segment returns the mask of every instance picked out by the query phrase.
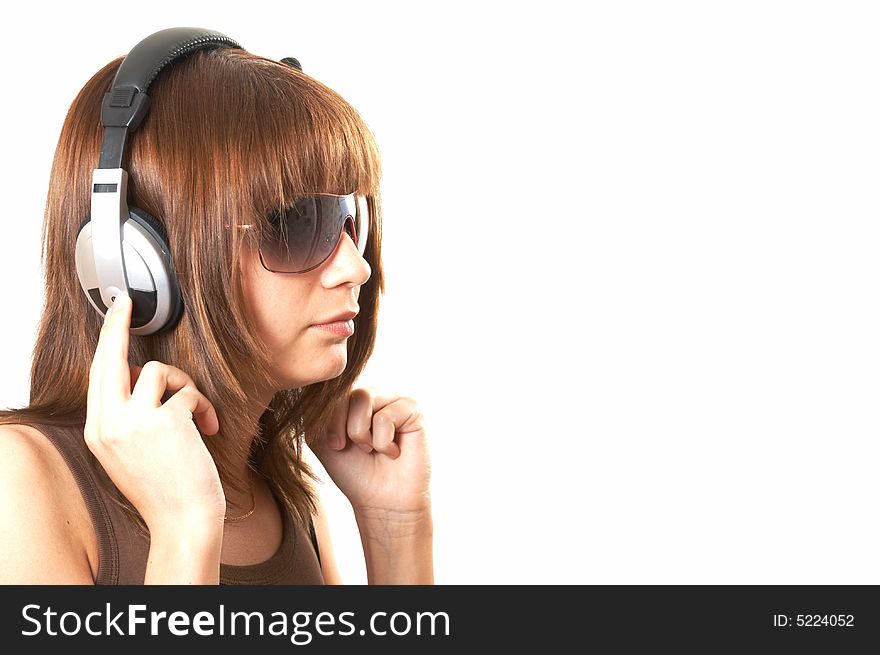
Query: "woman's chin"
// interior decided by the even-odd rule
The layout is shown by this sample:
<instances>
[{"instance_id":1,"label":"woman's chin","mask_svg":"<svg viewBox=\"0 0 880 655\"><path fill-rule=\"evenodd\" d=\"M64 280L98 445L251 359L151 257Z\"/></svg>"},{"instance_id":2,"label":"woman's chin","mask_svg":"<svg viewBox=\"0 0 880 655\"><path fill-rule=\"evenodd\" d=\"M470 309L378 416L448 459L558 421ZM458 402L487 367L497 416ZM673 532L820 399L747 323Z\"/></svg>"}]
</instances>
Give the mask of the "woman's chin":
<instances>
[{"instance_id":1,"label":"woman's chin","mask_svg":"<svg viewBox=\"0 0 880 655\"><path fill-rule=\"evenodd\" d=\"M291 371L289 375L284 376L287 382L289 388L296 388L332 379L341 376L347 367L347 354L343 351L342 356L333 358L327 356L320 366L317 366L318 362L313 360L307 372L300 369L295 371Z\"/></svg>"}]
</instances>

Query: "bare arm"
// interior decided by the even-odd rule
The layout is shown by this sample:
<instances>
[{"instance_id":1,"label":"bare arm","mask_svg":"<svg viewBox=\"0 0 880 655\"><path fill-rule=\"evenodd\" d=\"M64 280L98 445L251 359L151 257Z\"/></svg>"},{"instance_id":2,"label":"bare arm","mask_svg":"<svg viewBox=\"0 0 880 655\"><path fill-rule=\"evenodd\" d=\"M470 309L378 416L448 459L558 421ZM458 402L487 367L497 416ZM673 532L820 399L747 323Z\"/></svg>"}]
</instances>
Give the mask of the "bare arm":
<instances>
[{"instance_id":1,"label":"bare arm","mask_svg":"<svg viewBox=\"0 0 880 655\"><path fill-rule=\"evenodd\" d=\"M91 524L83 502L75 503L70 500L81 497L72 474L61 456L47 440L15 425L0 425L0 584L95 584L86 546L86 537L79 527ZM222 542L222 518L214 524L195 518L187 525L180 523L165 530L153 530L145 580L146 584L218 584L220 549Z\"/></svg>"},{"instance_id":2,"label":"bare arm","mask_svg":"<svg viewBox=\"0 0 880 655\"><path fill-rule=\"evenodd\" d=\"M313 517L324 582L328 585L340 585L344 584L338 569L330 535L329 524L320 494L316 492L316 498L317 512Z\"/></svg>"},{"instance_id":3,"label":"bare arm","mask_svg":"<svg viewBox=\"0 0 880 655\"><path fill-rule=\"evenodd\" d=\"M69 512L72 503L63 497L65 491L61 484L52 484L58 469L48 452L28 434L11 425L2 425L0 429L0 584L94 584L87 551L81 537L72 527Z\"/></svg>"}]
</instances>

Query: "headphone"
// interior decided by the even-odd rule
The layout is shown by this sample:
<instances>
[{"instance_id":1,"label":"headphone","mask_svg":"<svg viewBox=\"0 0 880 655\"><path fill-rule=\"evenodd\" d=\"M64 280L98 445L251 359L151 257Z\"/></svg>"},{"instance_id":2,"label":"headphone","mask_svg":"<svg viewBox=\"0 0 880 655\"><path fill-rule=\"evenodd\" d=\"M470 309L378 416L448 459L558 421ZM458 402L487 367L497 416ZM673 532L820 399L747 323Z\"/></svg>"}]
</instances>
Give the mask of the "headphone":
<instances>
[{"instance_id":1,"label":"headphone","mask_svg":"<svg viewBox=\"0 0 880 655\"><path fill-rule=\"evenodd\" d=\"M150 106L149 86L163 69L175 61L195 51L223 47L243 49L236 41L214 30L179 27L159 31L140 41L124 59L102 104L101 118L104 134L98 167L93 172L91 194L91 215L80 224L75 247L75 261L79 283L92 306L103 316L119 293L127 293L133 302L130 333L143 336L163 332L175 327L183 313L183 299L168 245L167 233L162 223L140 208L127 205L128 174L122 167L129 135L140 125ZM295 58L284 58L281 63L303 70Z\"/></svg>"}]
</instances>

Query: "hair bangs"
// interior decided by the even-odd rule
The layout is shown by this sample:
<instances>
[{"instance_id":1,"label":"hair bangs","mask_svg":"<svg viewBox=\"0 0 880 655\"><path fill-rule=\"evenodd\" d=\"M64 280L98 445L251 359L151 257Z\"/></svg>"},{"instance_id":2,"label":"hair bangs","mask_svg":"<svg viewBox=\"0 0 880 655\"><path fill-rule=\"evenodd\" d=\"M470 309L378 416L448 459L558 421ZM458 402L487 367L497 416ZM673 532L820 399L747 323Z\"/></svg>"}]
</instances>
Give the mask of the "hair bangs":
<instances>
[{"instance_id":1,"label":"hair bangs","mask_svg":"<svg viewBox=\"0 0 880 655\"><path fill-rule=\"evenodd\" d=\"M249 135L249 141L240 143L244 151L235 154L245 165L253 195L251 203L255 215L249 220L255 229L251 235L260 237L273 228L269 220L273 213L287 210L301 197L318 193L345 194L353 193L366 196L372 207L380 191L381 161L375 138L358 112L335 91L298 70L284 64L248 54L227 53L227 57L249 57L248 72L256 78L249 82L237 76L238 88L232 96L247 97L248 112L235 112L236 128ZM242 125L241 119L252 120L251 124Z\"/></svg>"}]
</instances>

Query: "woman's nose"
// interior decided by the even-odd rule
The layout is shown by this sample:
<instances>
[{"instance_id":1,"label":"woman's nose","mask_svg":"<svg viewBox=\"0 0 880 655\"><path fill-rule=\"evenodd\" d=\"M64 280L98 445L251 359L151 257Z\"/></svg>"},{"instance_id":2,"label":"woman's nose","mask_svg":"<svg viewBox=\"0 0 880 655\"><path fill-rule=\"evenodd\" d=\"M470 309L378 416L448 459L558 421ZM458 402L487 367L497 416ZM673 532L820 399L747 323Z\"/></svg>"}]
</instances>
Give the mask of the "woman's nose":
<instances>
[{"instance_id":1,"label":"woman's nose","mask_svg":"<svg viewBox=\"0 0 880 655\"><path fill-rule=\"evenodd\" d=\"M343 230L341 237L336 249L330 258L329 263L325 270L325 275L329 277L326 282L326 286L336 286L343 283L351 283L355 285L364 285L371 275L371 267L364 257L359 252L356 244L347 230Z\"/></svg>"}]
</instances>

